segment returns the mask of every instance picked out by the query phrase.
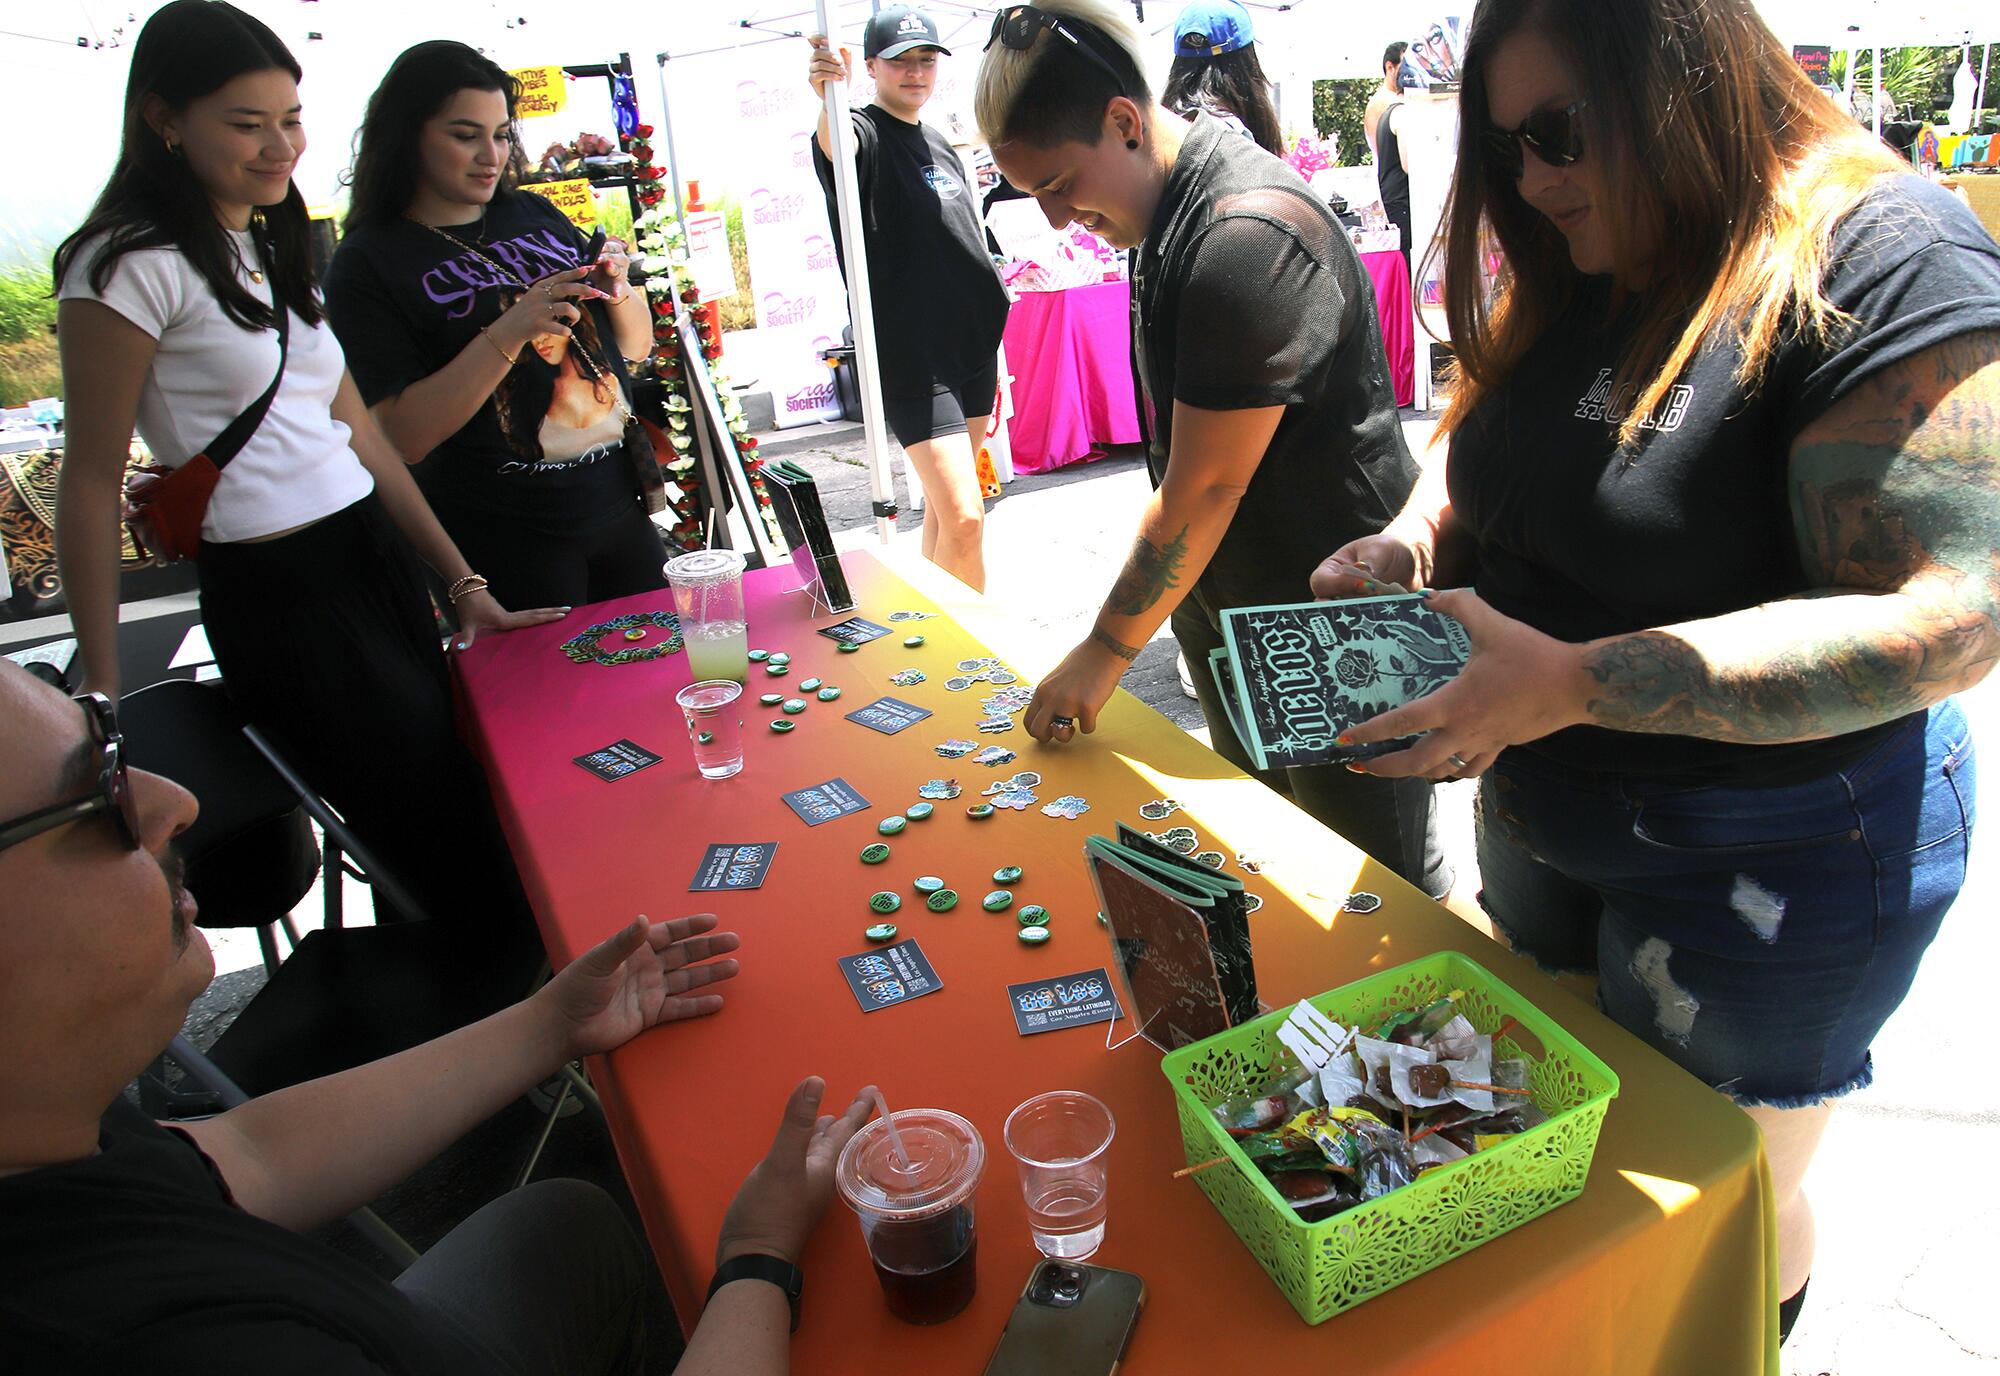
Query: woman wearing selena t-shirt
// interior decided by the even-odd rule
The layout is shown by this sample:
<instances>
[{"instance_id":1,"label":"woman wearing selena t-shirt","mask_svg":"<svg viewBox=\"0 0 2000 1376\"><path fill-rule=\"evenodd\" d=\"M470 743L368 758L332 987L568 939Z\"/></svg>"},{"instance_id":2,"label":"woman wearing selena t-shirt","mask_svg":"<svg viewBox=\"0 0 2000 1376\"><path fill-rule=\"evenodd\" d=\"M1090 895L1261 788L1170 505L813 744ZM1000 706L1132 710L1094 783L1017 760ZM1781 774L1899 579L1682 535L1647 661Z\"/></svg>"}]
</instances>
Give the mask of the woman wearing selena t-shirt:
<instances>
[{"instance_id":1,"label":"woman wearing selena t-shirt","mask_svg":"<svg viewBox=\"0 0 2000 1376\"><path fill-rule=\"evenodd\" d=\"M1952 695L1980 682L2000 654L2000 498L1992 458L2000 398L2000 250L1961 204L1918 178L1813 87L1745 0L1484 1L1474 17L1463 72L1461 137L1446 243L1447 312L1463 375L1439 430L1451 438L1445 490L1419 493L1385 534L1339 548L1314 580L1323 596L1362 591L1361 559L1381 578L1429 586L1459 541L1473 585L1435 594L1432 605L1466 623L1473 653L1451 685L1349 732L1358 743L1423 733L1412 748L1368 762L1373 774L1439 777L1479 774L1481 896L1501 930L1545 966L1589 972L1607 1013L1747 1110L1763 1131L1777 1206L1782 1330L1797 1313L1812 1258L1813 1223L1800 1185L1836 1098L1870 1083L1869 1042L1902 1000L1966 873L1973 793L1973 744ZM1497 299L1483 296L1480 263L1492 239L1506 258Z\"/></svg>"},{"instance_id":2,"label":"woman wearing selena t-shirt","mask_svg":"<svg viewBox=\"0 0 2000 1376\"><path fill-rule=\"evenodd\" d=\"M348 231L327 274L327 311L365 399L389 437L409 460L441 520L505 602L575 605L663 587L661 540L645 509L622 445L628 406L619 356L642 356L652 345L650 312L626 279L627 259L615 247L587 265L579 232L545 198L513 187L520 164L514 120L519 87L512 77L467 46L443 40L419 44L399 56L370 101L358 140Z\"/></svg>"},{"instance_id":3,"label":"woman wearing selena t-shirt","mask_svg":"<svg viewBox=\"0 0 2000 1376\"><path fill-rule=\"evenodd\" d=\"M289 178L303 147L296 62L268 27L226 5L171 4L149 20L133 49L121 154L91 215L54 258L69 430L56 525L62 568L80 640L85 688L117 697L117 562L122 479L134 422L159 462L174 468L201 451L266 389L280 364L272 308L291 312L283 378L262 425L222 472L204 517L197 566L204 626L230 696L279 745L432 916L529 919L477 768L458 742L437 630L411 547L457 588L462 637L559 618L561 609L510 615L483 589L364 410L311 288L304 202Z\"/></svg>"}]
</instances>

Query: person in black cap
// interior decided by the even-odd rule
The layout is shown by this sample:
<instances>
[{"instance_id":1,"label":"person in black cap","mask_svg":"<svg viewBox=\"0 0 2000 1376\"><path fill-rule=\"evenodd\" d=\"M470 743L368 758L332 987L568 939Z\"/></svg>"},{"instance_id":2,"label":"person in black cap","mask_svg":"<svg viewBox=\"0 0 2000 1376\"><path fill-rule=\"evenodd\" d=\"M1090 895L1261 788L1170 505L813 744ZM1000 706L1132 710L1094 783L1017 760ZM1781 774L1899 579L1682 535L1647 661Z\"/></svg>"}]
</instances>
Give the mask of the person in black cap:
<instances>
[{"instance_id":1,"label":"person in black cap","mask_svg":"<svg viewBox=\"0 0 2000 1376\"><path fill-rule=\"evenodd\" d=\"M925 556L976 590L984 590L983 503L975 464L997 388L997 353L1008 301L989 254L970 177L945 137L920 122L919 111L934 93L939 55L948 55L932 17L909 7L886 7L871 18L864 34L864 56L876 89L873 101L851 112L884 410L889 427L915 466L926 497L922 547ZM846 266L835 194L828 120L822 112L812 152L836 242ZM828 81L849 79L848 55L814 34L808 80L819 97Z\"/></svg>"}]
</instances>

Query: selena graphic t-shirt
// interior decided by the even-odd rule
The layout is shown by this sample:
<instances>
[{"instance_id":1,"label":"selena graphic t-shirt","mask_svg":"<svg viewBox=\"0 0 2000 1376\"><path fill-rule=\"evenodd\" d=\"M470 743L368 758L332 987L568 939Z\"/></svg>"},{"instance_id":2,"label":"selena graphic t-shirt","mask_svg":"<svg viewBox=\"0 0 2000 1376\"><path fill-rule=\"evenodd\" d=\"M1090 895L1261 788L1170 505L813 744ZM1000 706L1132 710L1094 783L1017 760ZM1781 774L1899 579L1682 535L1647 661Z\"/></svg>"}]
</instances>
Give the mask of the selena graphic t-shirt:
<instances>
[{"instance_id":1,"label":"selena graphic t-shirt","mask_svg":"<svg viewBox=\"0 0 2000 1376\"><path fill-rule=\"evenodd\" d=\"M547 334L525 346L507 377L467 423L418 463L414 474L447 528L467 520L502 521L547 534L573 534L605 523L636 499L636 487L620 451L628 411L610 315L603 302L591 302L571 337ZM587 240L546 199L530 191L498 193L483 220L439 231L404 218L358 227L342 240L327 274L325 296L328 315L365 402L372 406L443 368L518 300L524 286L580 263Z\"/></svg>"}]
</instances>

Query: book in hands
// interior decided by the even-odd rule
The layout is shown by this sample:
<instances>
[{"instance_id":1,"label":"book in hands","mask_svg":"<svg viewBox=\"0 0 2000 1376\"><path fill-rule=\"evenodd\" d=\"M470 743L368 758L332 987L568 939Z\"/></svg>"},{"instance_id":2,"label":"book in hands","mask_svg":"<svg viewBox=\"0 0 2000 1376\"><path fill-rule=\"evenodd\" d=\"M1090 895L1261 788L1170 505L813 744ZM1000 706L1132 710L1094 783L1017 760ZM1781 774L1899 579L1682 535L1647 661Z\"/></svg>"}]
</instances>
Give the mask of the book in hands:
<instances>
[{"instance_id":1,"label":"book in hands","mask_svg":"<svg viewBox=\"0 0 2000 1376\"><path fill-rule=\"evenodd\" d=\"M1402 594L1349 600L1228 609L1222 613L1224 647L1211 652L1209 665L1237 735L1259 770L1360 760L1406 748L1413 738L1345 748L1335 742L1348 728L1431 693L1456 676L1470 654L1470 640L1463 624L1432 609L1419 594Z\"/></svg>"}]
</instances>

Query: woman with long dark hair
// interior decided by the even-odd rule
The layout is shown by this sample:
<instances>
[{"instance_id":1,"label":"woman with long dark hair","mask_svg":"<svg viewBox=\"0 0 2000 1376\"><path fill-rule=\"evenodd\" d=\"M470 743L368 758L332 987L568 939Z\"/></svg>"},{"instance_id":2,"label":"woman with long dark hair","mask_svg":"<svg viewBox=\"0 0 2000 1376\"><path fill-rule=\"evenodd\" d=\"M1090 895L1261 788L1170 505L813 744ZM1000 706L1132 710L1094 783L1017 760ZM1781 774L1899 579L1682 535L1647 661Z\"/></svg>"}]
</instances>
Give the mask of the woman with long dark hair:
<instances>
[{"instance_id":1,"label":"woman with long dark hair","mask_svg":"<svg viewBox=\"0 0 2000 1376\"><path fill-rule=\"evenodd\" d=\"M1379 579L1438 588L1431 605L1466 623L1473 654L1451 685L1349 732L1356 744L1419 735L1418 744L1365 766L1382 777L1481 778L1478 847L1484 902L1500 929L1544 966L1586 972L1608 1014L1745 1108L1762 1128L1777 1202L1782 1332L1797 1318L1813 1254L1813 1217L1800 1186L1836 1099L1871 1082L1870 1041L1902 1000L1965 875L1974 795L1972 741L1952 695L1979 683L2000 653L2000 507L1992 439L2000 430L2000 250L1960 203L1915 176L1814 87L1745 0L1482 0L1462 62L1462 120L1445 243L1445 304L1461 373L1440 430L1451 442L1445 485L1421 489L1387 532L1339 547L1313 580L1322 595L1355 595ZM1487 293L1481 265L1493 245L1502 257L1498 293Z\"/></svg>"},{"instance_id":2,"label":"woman with long dark hair","mask_svg":"<svg viewBox=\"0 0 2000 1376\"><path fill-rule=\"evenodd\" d=\"M1284 156L1283 137L1269 86L1254 45L1254 34L1248 10L1234 0L1196 0L1184 7L1175 24L1175 55L1160 102L1168 109L1187 118L1202 111L1237 127L1268 153Z\"/></svg>"},{"instance_id":3,"label":"woman with long dark hair","mask_svg":"<svg viewBox=\"0 0 2000 1376\"><path fill-rule=\"evenodd\" d=\"M116 647L121 491L134 422L160 464L176 469L206 450L279 379L267 413L224 468L202 515L198 567L203 624L229 693L253 723L266 730L432 915L529 920L477 768L456 739L447 674L418 556L450 584L462 626L459 638L558 618L564 609L508 614L453 545L362 405L310 281L305 203L290 177L304 146L296 61L267 26L224 2L174 0L149 19L132 50L121 150L105 188L83 226L60 245L54 263L68 424L56 534L80 646L84 687L116 697L120 682Z\"/></svg>"},{"instance_id":4,"label":"woman with long dark hair","mask_svg":"<svg viewBox=\"0 0 2000 1376\"><path fill-rule=\"evenodd\" d=\"M327 275L327 308L362 394L383 429L409 460L440 518L504 600L580 605L664 586L662 546L624 449L627 400L620 356L641 357L651 348L651 313L627 280L628 259L618 244L586 263L587 240L547 199L517 186L523 163L515 120L519 85L507 73L465 44L440 39L415 45L398 57L371 98L357 139L347 231Z\"/></svg>"}]
</instances>

